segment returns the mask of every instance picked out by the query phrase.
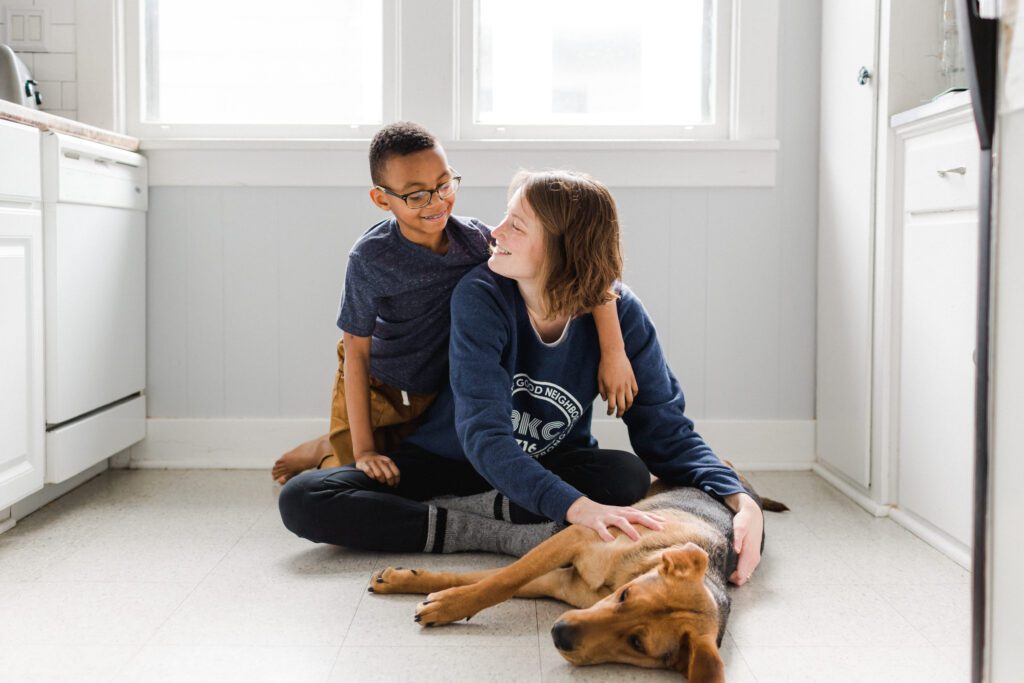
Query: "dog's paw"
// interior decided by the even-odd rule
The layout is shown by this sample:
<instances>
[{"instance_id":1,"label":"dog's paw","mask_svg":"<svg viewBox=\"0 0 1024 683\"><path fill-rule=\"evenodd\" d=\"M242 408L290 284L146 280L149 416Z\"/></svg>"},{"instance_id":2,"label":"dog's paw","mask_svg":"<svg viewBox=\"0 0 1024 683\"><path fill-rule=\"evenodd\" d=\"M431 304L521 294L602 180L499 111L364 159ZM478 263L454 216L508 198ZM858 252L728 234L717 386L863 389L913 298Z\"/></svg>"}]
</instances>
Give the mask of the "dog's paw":
<instances>
[{"instance_id":1,"label":"dog's paw","mask_svg":"<svg viewBox=\"0 0 1024 683\"><path fill-rule=\"evenodd\" d=\"M482 599L481 592L474 585L449 588L429 595L426 600L417 606L414 620L424 626L442 625L469 618L489 605Z\"/></svg>"},{"instance_id":2,"label":"dog's paw","mask_svg":"<svg viewBox=\"0 0 1024 683\"><path fill-rule=\"evenodd\" d=\"M401 567L388 567L376 573L370 581L369 592L388 594L425 592L420 586L421 571L413 569L405 569Z\"/></svg>"}]
</instances>

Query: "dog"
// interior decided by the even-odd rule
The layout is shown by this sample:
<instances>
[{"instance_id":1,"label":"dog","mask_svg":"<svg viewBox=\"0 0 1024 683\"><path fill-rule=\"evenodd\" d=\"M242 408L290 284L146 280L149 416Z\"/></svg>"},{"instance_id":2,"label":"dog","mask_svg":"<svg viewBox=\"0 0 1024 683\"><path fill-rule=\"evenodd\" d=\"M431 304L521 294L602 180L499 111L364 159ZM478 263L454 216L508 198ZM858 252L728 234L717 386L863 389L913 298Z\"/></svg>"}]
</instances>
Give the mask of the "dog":
<instances>
[{"instance_id":1,"label":"dog","mask_svg":"<svg viewBox=\"0 0 1024 683\"><path fill-rule=\"evenodd\" d=\"M632 507L661 515L665 521L660 532L637 525L641 538L634 542L618 529L611 529L615 540L603 542L592 529L571 524L510 565L500 569L462 573L439 572L387 567L373 576L369 590L376 593L428 593L427 599L417 606L414 620L427 627L471 618L477 612L511 598L553 598L578 608L564 613L551 628L552 640L562 656L576 666L611 662L681 671L691 683L724 682L724 666L719 650L732 603L725 587L738 559L733 547L732 511L721 501L696 488L668 488L656 482L647 497ZM783 503L760 498L742 477L747 490L768 512L789 510Z\"/></svg>"}]
</instances>

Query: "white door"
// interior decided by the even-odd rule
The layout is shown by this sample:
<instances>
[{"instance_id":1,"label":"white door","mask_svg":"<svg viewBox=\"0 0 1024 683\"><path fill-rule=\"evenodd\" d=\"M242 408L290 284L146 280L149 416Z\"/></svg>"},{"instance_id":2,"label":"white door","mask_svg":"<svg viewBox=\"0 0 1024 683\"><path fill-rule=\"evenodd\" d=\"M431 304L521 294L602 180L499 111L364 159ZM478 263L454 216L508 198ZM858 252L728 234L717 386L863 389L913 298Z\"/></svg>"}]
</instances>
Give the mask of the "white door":
<instances>
[{"instance_id":1,"label":"white door","mask_svg":"<svg viewBox=\"0 0 1024 683\"><path fill-rule=\"evenodd\" d=\"M875 98L874 74L877 50L877 2L824 1L822 8L821 110L820 118L818 289L817 329L818 341L816 411L818 460L863 487L870 484L870 423L873 215ZM857 78L862 67L870 73L862 86Z\"/></svg>"},{"instance_id":2,"label":"white door","mask_svg":"<svg viewBox=\"0 0 1024 683\"><path fill-rule=\"evenodd\" d=\"M42 221L40 211L32 205L0 200L0 510L43 487L44 459L42 296Z\"/></svg>"}]
</instances>

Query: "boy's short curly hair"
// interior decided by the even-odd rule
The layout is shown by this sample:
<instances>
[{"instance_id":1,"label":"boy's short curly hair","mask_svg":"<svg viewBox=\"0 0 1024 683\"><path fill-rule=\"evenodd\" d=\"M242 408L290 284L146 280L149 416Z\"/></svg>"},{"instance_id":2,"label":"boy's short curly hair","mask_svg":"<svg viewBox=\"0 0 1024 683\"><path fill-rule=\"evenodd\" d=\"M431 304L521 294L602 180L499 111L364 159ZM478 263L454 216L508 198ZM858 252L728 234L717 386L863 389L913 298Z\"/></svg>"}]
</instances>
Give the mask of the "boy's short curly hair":
<instances>
[{"instance_id":1,"label":"boy's short curly hair","mask_svg":"<svg viewBox=\"0 0 1024 683\"><path fill-rule=\"evenodd\" d=\"M382 185L385 166L388 160L393 156L404 156L435 147L439 144L437 138L420 124L405 121L388 124L375 134L370 144L369 158L371 178L374 185Z\"/></svg>"}]
</instances>

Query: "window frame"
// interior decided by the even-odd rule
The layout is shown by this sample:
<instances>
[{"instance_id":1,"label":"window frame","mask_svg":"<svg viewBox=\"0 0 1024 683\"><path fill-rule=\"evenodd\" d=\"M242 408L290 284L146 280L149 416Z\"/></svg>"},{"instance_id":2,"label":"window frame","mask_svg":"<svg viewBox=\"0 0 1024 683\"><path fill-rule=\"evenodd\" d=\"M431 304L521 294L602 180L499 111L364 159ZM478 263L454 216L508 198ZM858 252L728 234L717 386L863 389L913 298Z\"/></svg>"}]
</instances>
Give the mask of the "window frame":
<instances>
[{"instance_id":1,"label":"window frame","mask_svg":"<svg viewBox=\"0 0 1024 683\"><path fill-rule=\"evenodd\" d=\"M777 131L777 100L779 49L779 0L732 0L733 32L728 140L680 140L459 140L456 93L458 46L443 36L454 36L458 0L389 0L394 6L393 55L394 119L413 118L436 134L466 179L465 187L506 187L509 178L520 168L566 167L584 170L614 187L773 187L777 181L777 163L780 147ZM140 128L125 105L140 94L128 86L137 82L137 57L125 45L138 49L138 37L125 27L138 26L138 0L124 0L130 18L122 11L97 21L99 29L80 35L77 51L90 57L79 64L96 83L112 82L112 91L96 88L80 89L79 106L84 121L136 136L150 161L150 186L368 187L365 166L366 145L375 130L339 132L323 135L293 127L265 137L235 130L209 131L202 135ZM403 79L413 83L433 78L430 96L402 86ZM425 50L435 57L422 59Z\"/></svg>"},{"instance_id":2,"label":"window frame","mask_svg":"<svg viewBox=\"0 0 1024 683\"><path fill-rule=\"evenodd\" d=\"M456 39L458 49L456 59L456 123L457 139L469 141L493 140L726 140L731 138L732 48L735 32L733 18L734 0L704 0L711 3L715 24L711 104L714 120L712 124L673 125L626 124L622 125L582 125L482 124L474 122L476 99L475 85L476 22L479 0L456 0Z\"/></svg>"},{"instance_id":3,"label":"window frame","mask_svg":"<svg viewBox=\"0 0 1024 683\"><path fill-rule=\"evenodd\" d=\"M145 33L144 8L147 0L125 0L124 16L126 61L125 76L125 104L128 134L141 139L277 139L369 139L380 126L376 124L250 124L149 122L142 119L142 98L146 97L145 82L145 68L146 58L143 43ZM398 61L399 27L398 11L401 0L382 0L382 69L384 77L382 87L382 117L384 121L394 120L397 114L400 85L400 74Z\"/></svg>"}]
</instances>

